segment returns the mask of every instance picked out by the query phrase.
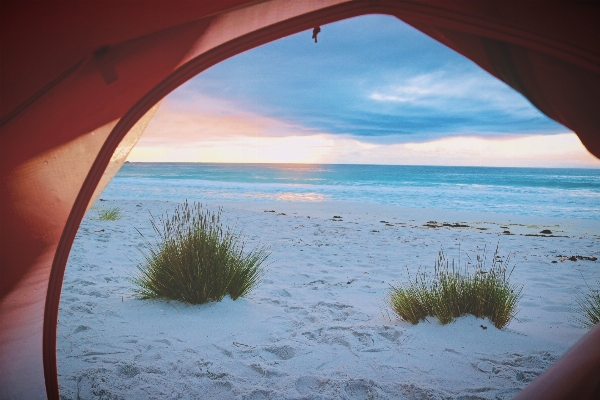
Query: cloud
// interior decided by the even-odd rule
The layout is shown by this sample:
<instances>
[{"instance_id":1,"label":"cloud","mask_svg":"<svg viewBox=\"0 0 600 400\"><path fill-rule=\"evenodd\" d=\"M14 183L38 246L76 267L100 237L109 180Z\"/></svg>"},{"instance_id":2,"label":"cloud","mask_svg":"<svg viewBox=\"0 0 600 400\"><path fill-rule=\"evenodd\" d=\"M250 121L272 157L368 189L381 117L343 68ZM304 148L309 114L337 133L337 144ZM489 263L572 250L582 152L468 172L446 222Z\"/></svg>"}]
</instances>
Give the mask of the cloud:
<instances>
[{"instance_id":1,"label":"cloud","mask_svg":"<svg viewBox=\"0 0 600 400\"><path fill-rule=\"evenodd\" d=\"M463 98L472 92L473 82L477 80L472 78L465 82L460 82L460 84L444 79L444 74L440 72L435 73L425 74L407 78L405 83L388 88L387 94L376 92L372 93L369 98L379 101L392 102L399 102L403 103L407 102L427 105L432 99L447 98Z\"/></svg>"},{"instance_id":2,"label":"cloud","mask_svg":"<svg viewBox=\"0 0 600 400\"><path fill-rule=\"evenodd\" d=\"M575 135L539 112L522 96L466 59L407 25L390 16L367 16L339 22L322 27L319 44L315 46L308 31L248 51L212 67L187 83L167 97L131 155L130 160L151 161L356 163L390 164L546 166L598 166L598 161L588 154Z\"/></svg>"},{"instance_id":3,"label":"cloud","mask_svg":"<svg viewBox=\"0 0 600 400\"><path fill-rule=\"evenodd\" d=\"M212 67L185 85L187 90L230 101L240 108L261 115L301 126L310 131L352 135L367 138L387 136L405 136L404 143L421 134L429 139L460 135L544 134L565 132L564 127L548 118L532 106L524 97L465 58L394 17L377 15L354 18L323 26L318 45L310 40L310 32L302 32L243 53ZM185 95L173 94L185 101Z\"/></svg>"},{"instance_id":4,"label":"cloud","mask_svg":"<svg viewBox=\"0 0 600 400\"><path fill-rule=\"evenodd\" d=\"M539 167L600 167L600 161L590 154L584 147L577 136L573 132L555 135L521 135L514 137L495 138L469 137L460 137L448 138L422 143L408 143L401 146L414 157L421 159L428 159L436 165L506 166Z\"/></svg>"},{"instance_id":5,"label":"cloud","mask_svg":"<svg viewBox=\"0 0 600 400\"><path fill-rule=\"evenodd\" d=\"M292 126L275 120L246 113L242 115L191 115L163 110L163 123L158 124L153 121L138 144L127 159L131 161L178 162L288 163L338 163L424 165L508 166L547 167L600 167L600 161L587 152L574 133L554 135L519 135L514 137L492 138L462 136L425 141L389 144L368 142L354 136L325 133L308 133L301 127ZM169 134L175 125L168 124L168 129L161 130L162 124L171 120L178 121L185 130L174 135ZM276 128L285 128L289 134L274 137L264 132ZM189 121L208 123L205 127L193 126Z\"/></svg>"},{"instance_id":6,"label":"cloud","mask_svg":"<svg viewBox=\"0 0 600 400\"><path fill-rule=\"evenodd\" d=\"M463 57L397 19L389 16L363 16L323 26L318 45L311 41L309 30L243 53L212 67L185 85L183 91L176 91L173 96L183 102L194 102L195 94L228 101L240 109L302 127L307 131L357 136L366 140L387 136L394 139L395 143L462 135L533 134L561 133L566 129L542 114L522 96Z\"/></svg>"},{"instance_id":7,"label":"cloud","mask_svg":"<svg viewBox=\"0 0 600 400\"><path fill-rule=\"evenodd\" d=\"M325 162L340 139L333 135L326 135L298 136L293 136L274 138L239 136L230 137L219 140L208 140L193 146L180 147L172 146L162 146L158 152L155 147L136 146L129 157L129 161L153 161L172 162L176 161L189 162L223 162L246 163L321 163Z\"/></svg>"},{"instance_id":8,"label":"cloud","mask_svg":"<svg viewBox=\"0 0 600 400\"><path fill-rule=\"evenodd\" d=\"M192 101L182 101L176 98L167 98L159 108L139 141L138 146L144 147L177 146L187 147L205 143L209 141L223 141L233 137L281 137L314 134L315 132L304 127L241 109L230 101L199 94L195 94Z\"/></svg>"},{"instance_id":9,"label":"cloud","mask_svg":"<svg viewBox=\"0 0 600 400\"><path fill-rule=\"evenodd\" d=\"M480 74L476 76L469 76L451 71L437 71L435 72L405 77L397 83L373 91L368 97L378 102L405 103L418 107L427 108L434 112L447 114L449 110L456 113L481 112L501 112L514 118L530 119L540 117L541 113L537 110L522 96L507 88L505 84L494 78Z\"/></svg>"}]
</instances>

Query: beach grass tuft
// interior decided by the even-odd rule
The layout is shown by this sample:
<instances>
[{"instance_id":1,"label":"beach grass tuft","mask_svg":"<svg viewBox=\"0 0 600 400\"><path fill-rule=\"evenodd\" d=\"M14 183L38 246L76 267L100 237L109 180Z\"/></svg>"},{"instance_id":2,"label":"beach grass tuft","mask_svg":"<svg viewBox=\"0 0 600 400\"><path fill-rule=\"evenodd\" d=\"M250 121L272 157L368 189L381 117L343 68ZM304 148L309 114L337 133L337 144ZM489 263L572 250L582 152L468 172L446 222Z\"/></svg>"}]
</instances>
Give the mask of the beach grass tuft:
<instances>
[{"instance_id":1,"label":"beach grass tuft","mask_svg":"<svg viewBox=\"0 0 600 400\"><path fill-rule=\"evenodd\" d=\"M471 271L466 263L465 268L455 267L454 260L450 263L441 249L436 261L433 275L422 272L418 272L414 280L409 276L409 282L396 286L392 285L387 300L393 311L403 320L415 324L429 317L437 317L441 324L451 323L456 318L469 314L479 318L488 318L499 329L505 327L515 315L518 302L521 296L522 286L510 283L510 277L514 268L508 271L509 256L503 262L497 247L490 268L486 269L486 253L484 248L483 254L478 254Z\"/></svg>"},{"instance_id":2,"label":"beach grass tuft","mask_svg":"<svg viewBox=\"0 0 600 400\"><path fill-rule=\"evenodd\" d=\"M597 281L598 289L595 289L586 284L590 292L579 295L576 299L579 308L577 311L580 316L573 319L581 325L581 326L590 329L600 322L600 281Z\"/></svg>"},{"instance_id":3,"label":"beach grass tuft","mask_svg":"<svg viewBox=\"0 0 600 400\"><path fill-rule=\"evenodd\" d=\"M138 264L138 275L131 280L135 284L138 297L144 299L160 298L176 300L192 304L201 304L212 301L220 301L227 294L234 300L247 294L255 288L260 281L264 271L262 264L267 258L269 254L264 246L246 252L244 244L236 233L222 226L220 221L221 211L211 212L205 209L198 202L190 206L187 201L175 209L172 216L166 215L158 220L151 216L151 224L157 236L156 243L152 243L139 232L143 239L145 249L141 250L145 262Z\"/></svg>"},{"instance_id":4,"label":"beach grass tuft","mask_svg":"<svg viewBox=\"0 0 600 400\"><path fill-rule=\"evenodd\" d=\"M112 221L117 220L121 218L121 209L118 207L113 207L105 209L99 210L98 211L98 218L101 220L108 220Z\"/></svg>"}]
</instances>

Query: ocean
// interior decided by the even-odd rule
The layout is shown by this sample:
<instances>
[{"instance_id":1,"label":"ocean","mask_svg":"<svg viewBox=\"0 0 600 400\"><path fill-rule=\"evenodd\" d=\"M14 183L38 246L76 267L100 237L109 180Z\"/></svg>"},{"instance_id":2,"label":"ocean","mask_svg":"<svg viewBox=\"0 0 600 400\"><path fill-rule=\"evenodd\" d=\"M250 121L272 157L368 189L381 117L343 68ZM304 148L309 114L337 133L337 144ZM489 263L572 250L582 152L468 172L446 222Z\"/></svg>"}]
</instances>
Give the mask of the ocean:
<instances>
[{"instance_id":1,"label":"ocean","mask_svg":"<svg viewBox=\"0 0 600 400\"><path fill-rule=\"evenodd\" d=\"M427 166L312 164L232 164L210 163L126 163L100 197L107 199L157 199L201 201L295 201L318 202L330 200L396 205L409 207L494 212L513 214L600 220L600 169L526 168Z\"/></svg>"}]
</instances>

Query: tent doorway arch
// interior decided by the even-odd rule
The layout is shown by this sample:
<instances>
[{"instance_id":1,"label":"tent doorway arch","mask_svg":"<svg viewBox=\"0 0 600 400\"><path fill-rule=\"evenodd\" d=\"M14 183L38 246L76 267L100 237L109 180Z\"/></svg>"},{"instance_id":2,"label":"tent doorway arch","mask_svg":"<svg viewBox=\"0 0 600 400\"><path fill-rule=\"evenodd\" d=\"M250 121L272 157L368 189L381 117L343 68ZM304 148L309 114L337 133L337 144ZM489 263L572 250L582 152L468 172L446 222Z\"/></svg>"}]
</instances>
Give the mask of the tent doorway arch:
<instances>
[{"instance_id":1,"label":"tent doorway arch","mask_svg":"<svg viewBox=\"0 0 600 400\"><path fill-rule=\"evenodd\" d=\"M117 147L128 132L165 95L205 69L236 54L284 36L347 18L368 14L386 14L395 16L462 54L527 97L541 111L576 132L590 152L600 157L600 118L595 107L600 93L600 41L595 27L600 11L595 5L555 3L548 5L464 2L450 3L379 0L326 0L292 3L281 0L259 1L232 0L218 4L182 1L166 11L160 2L105 5L97 2L61 8L57 3L33 5L16 3L3 4L2 138L3 155L2 159L3 211L3 230L2 245L2 291L0 340L2 397L59 398L56 365L56 326L62 280L71 245L88 204ZM587 390L588 395L597 388L590 375L600 355L580 349L579 358L589 361L575 380L563 385L564 390ZM564 377L568 370L560 369L553 376ZM600 329L594 329L592 340L599 340ZM46 200L50 203L42 207L35 203ZM18 38L5 45L4 38ZM552 376L541 382L557 381ZM149 67L147 60L157 61ZM562 392L552 389L554 396Z\"/></svg>"}]
</instances>

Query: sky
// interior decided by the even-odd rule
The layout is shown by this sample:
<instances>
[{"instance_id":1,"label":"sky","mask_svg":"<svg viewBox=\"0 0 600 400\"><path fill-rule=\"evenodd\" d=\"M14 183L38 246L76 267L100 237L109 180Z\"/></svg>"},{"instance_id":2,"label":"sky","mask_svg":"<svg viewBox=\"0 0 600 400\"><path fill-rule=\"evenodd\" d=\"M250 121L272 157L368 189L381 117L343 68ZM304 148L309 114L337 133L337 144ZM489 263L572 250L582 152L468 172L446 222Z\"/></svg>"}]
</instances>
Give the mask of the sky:
<instances>
[{"instance_id":1,"label":"sky","mask_svg":"<svg viewBox=\"0 0 600 400\"><path fill-rule=\"evenodd\" d=\"M128 159L134 161L347 163L378 164L567 167L600 167L600 162L586 151L575 134L542 114L522 96L465 58L395 18L388 16L363 16L323 26L316 45L311 39L312 31L302 32L245 52L208 69L167 96Z\"/></svg>"}]
</instances>

